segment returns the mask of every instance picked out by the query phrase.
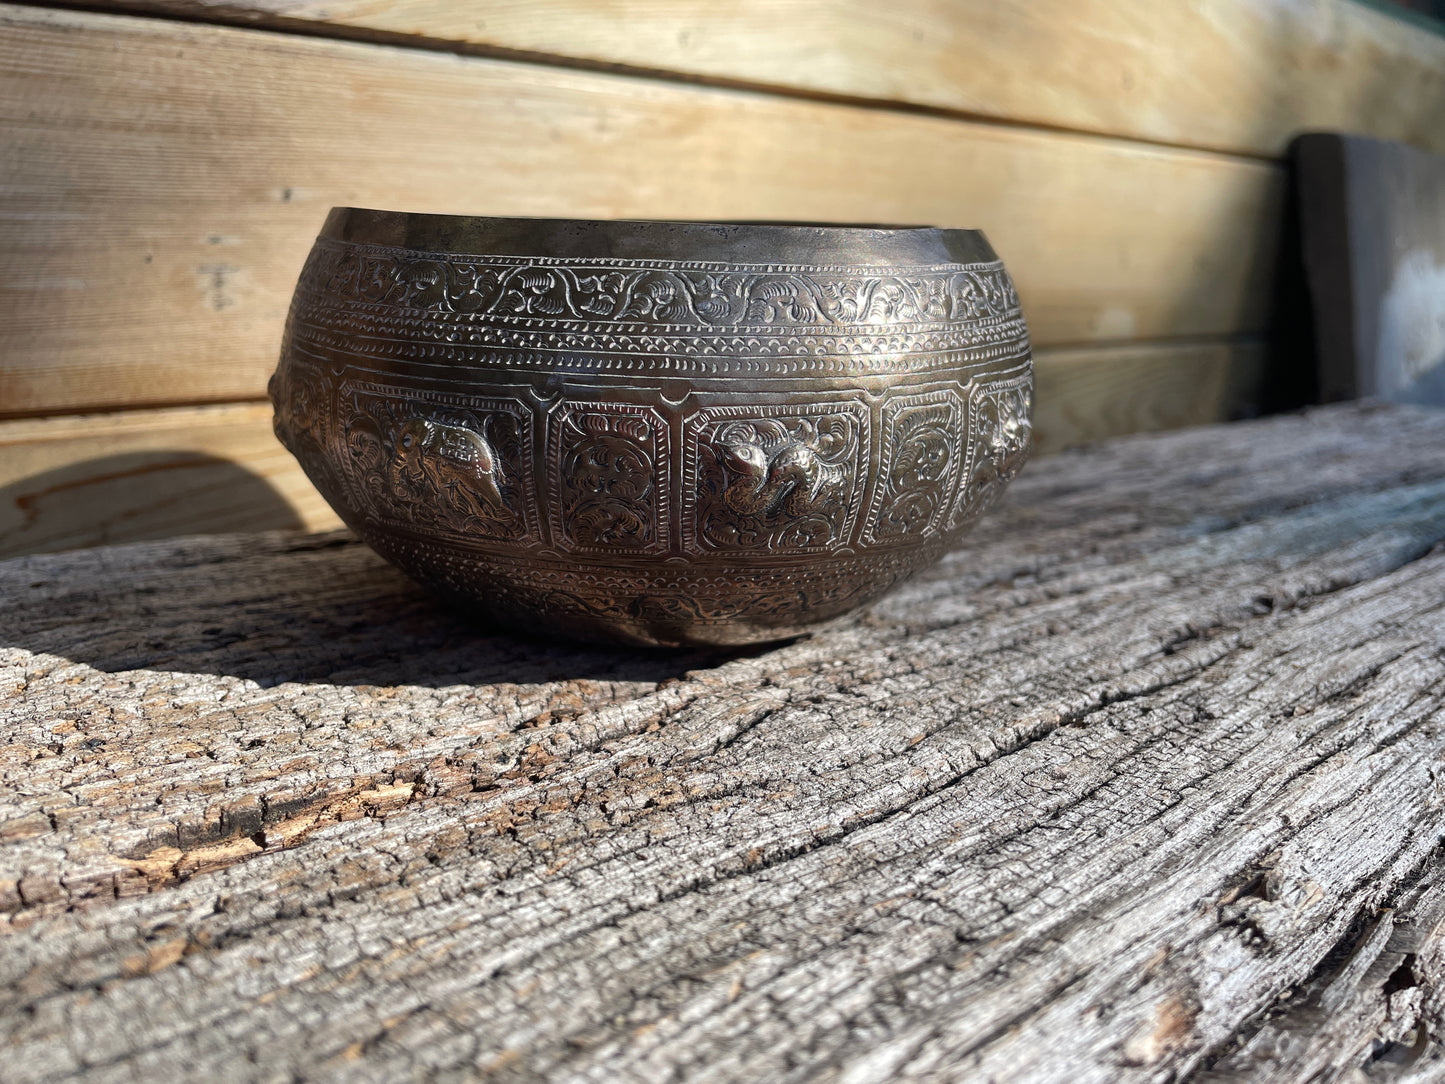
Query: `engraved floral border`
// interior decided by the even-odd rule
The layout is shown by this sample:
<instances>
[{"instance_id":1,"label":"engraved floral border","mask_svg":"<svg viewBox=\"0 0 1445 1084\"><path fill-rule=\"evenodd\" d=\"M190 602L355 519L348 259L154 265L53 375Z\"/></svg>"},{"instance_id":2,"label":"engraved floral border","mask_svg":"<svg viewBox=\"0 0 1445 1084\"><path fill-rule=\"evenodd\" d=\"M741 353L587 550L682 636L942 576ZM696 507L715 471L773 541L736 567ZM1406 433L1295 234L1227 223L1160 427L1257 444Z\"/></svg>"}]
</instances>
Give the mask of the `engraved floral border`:
<instances>
[{"instance_id":1,"label":"engraved floral border","mask_svg":"<svg viewBox=\"0 0 1445 1084\"><path fill-rule=\"evenodd\" d=\"M527 327L507 326L493 319L413 310L379 310L374 306L342 306L299 295L292 319L298 340L318 349L368 359L440 360L473 365L518 365L531 369L564 368L613 371L657 368L660 358L673 367L692 371L788 375L796 373L918 372L948 370L1015 359L1029 354L1028 332L1021 315L993 324L969 323L920 330L895 327L849 330L831 329L694 329L688 332L645 325L536 323Z\"/></svg>"},{"instance_id":2,"label":"engraved floral border","mask_svg":"<svg viewBox=\"0 0 1445 1084\"><path fill-rule=\"evenodd\" d=\"M321 239L303 270L301 288L349 300L419 311L435 310L545 321L617 322L672 327L892 327L914 323L932 325L1015 316L1020 304L1011 279L1000 261L909 266L853 266L616 259L558 259L427 253Z\"/></svg>"},{"instance_id":3,"label":"engraved floral border","mask_svg":"<svg viewBox=\"0 0 1445 1084\"><path fill-rule=\"evenodd\" d=\"M586 613L606 620L669 617L705 622L727 621L744 613L753 618L787 614L802 622L816 620L816 610L847 608L860 595L875 597L931 559L916 549L850 555L799 555L797 563L759 567L741 584L734 570L714 564L669 566L648 570L595 566L580 567L528 554L481 553L455 542L419 544L406 539L390 539L384 544L393 555L424 563L461 594L477 594L477 582L488 582L487 599L501 599L531 612ZM660 608L672 607L675 611L665 615Z\"/></svg>"}]
</instances>

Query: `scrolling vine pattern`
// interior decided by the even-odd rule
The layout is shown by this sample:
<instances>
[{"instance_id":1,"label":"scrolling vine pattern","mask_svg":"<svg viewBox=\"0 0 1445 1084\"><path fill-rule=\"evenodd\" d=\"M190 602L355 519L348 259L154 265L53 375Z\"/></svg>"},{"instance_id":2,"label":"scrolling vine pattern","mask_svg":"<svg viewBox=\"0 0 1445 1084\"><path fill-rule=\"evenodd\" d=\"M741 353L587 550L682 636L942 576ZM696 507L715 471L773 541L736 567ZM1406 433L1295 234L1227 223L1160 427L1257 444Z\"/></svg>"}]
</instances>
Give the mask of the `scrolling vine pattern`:
<instances>
[{"instance_id":1,"label":"scrolling vine pattern","mask_svg":"<svg viewBox=\"0 0 1445 1084\"><path fill-rule=\"evenodd\" d=\"M935 325L1018 316L1020 303L1011 280L999 262L918 267L839 267L792 265L746 265L650 260L557 260L407 253L382 247L321 241L303 273L302 288L341 299L404 309L533 319L698 327L897 327L901 325Z\"/></svg>"},{"instance_id":2,"label":"scrolling vine pattern","mask_svg":"<svg viewBox=\"0 0 1445 1084\"><path fill-rule=\"evenodd\" d=\"M954 494L961 463L965 429L961 423L962 401L955 391L946 390L898 396L885 405L880 477L868 526L868 541L883 544L941 532L942 519Z\"/></svg>"},{"instance_id":3,"label":"scrolling vine pattern","mask_svg":"<svg viewBox=\"0 0 1445 1084\"><path fill-rule=\"evenodd\" d=\"M616 404L572 404L552 418L549 461L555 468L555 490L559 497L551 510L554 540L566 549L623 552L656 552L667 545L667 480L662 465L667 463L668 429L664 418L651 407Z\"/></svg>"}]
</instances>

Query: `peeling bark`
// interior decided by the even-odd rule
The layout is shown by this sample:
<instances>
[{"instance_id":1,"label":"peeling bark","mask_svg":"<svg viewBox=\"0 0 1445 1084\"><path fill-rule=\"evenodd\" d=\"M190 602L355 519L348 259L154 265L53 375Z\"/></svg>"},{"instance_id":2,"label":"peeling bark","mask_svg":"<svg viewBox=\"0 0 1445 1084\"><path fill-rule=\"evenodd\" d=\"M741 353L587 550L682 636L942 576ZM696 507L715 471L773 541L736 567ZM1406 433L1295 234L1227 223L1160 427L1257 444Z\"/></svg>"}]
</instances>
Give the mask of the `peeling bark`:
<instances>
[{"instance_id":1,"label":"peeling bark","mask_svg":"<svg viewBox=\"0 0 1445 1084\"><path fill-rule=\"evenodd\" d=\"M729 653L641 654L533 643L463 625L347 536L200 537L0 563L7 613L0 630L0 1023L7 1080L210 1078L892 1081L1425 1080L1442 1074L1445 788L1445 413L1353 408L1115 442L1036 463L960 550L862 615L784 646Z\"/></svg>"}]
</instances>

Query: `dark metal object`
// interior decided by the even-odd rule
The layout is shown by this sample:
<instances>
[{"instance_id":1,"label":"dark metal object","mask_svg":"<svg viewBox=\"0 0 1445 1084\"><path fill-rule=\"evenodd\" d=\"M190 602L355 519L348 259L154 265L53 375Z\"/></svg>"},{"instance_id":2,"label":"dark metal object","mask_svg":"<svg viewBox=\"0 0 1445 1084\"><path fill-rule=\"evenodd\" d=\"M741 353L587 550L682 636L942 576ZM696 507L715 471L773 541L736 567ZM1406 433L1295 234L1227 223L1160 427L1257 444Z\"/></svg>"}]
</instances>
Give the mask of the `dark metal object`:
<instances>
[{"instance_id":1,"label":"dark metal object","mask_svg":"<svg viewBox=\"0 0 1445 1084\"><path fill-rule=\"evenodd\" d=\"M940 555L998 495L1029 453L1032 380L1029 340L1012 282L981 233L959 230L458 218L337 209L330 216L300 277L272 390L278 434L341 517L383 555L435 590L497 620L582 638L649 644L741 643L786 637L866 603Z\"/></svg>"}]
</instances>

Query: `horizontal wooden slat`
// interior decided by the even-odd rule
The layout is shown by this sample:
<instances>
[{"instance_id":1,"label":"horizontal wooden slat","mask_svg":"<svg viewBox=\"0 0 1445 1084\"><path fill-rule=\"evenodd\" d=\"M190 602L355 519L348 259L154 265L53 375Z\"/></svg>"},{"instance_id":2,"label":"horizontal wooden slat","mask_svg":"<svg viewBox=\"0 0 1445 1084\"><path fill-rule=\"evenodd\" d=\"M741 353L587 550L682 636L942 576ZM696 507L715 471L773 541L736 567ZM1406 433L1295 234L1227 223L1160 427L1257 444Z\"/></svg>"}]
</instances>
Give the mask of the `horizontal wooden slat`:
<instances>
[{"instance_id":1,"label":"horizontal wooden slat","mask_svg":"<svg viewBox=\"0 0 1445 1084\"><path fill-rule=\"evenodd\" d=\"M1015 274L1036 343L1248 333L1266 322L1282 173L1269 163L1122 142L415 50L148 19L8 6L0 11L0 412L17 415L109 406L257 398L272 367L294 278L328 207L349 204L480 214L920 222L984 227Z\"/></svg>"},{"instance_id":2,"label":"horizontal wooden slat","mask_svg":"<svg viewBox=\"0 0 1445 1084\"><path fill-rule=\"evenodd\" d=\"M1167 344L1139 344L1114 348L1095 347L1041 351L1036 358L1036 450L1046 453L1081 443L1143 431L1156 431L1229 420L1258 410L1267 361L1263 344L1253 340Z\"/></svg>"},{"instance_id":3,"label":"horizontal wooden slat","mask_svg":"<svg viewBox=\"0 0 1445 1084\"><path fill-rule=\"evenodd\" d=\"M1348 0L1152 0L1134 3L1100 0L779 0L559 0L461 4L443 0L101 0L102 6L326 30L406 35L488 49L514 50L818 93L913 104L977 115L1172 143L1274 155L1302 128L1344 129L1445 150L1445 39Z\"/></svg>"},{"instance_id":4,"label":"horizontal wooden slat","mask_svg":"<svg viewBox=\"0 0 1445 1084\"><path fill-rule=\"evenodd\" d=\"M295 527L326 529L340 523L272 433L269 405L240 404L0 422L0 556L197 533Z\"/></svg>"},{"instance_id":5,"label":"horizontal wooden slat","mask_svg":"<svg viewBox=\"0 0 1445 1084\"><path fill-rule=\"evenodd\" d=\"M0 557L172 535L299 526L322 530L340 523L271 432L271 409L265 404L245 403L0 422ZM1249 401L1262 361L1258 346L1222 342L1046 350L1038 352L1036 428L1040 453L1119 433L1220 421Z\"/></svg>"}]
</instances>

